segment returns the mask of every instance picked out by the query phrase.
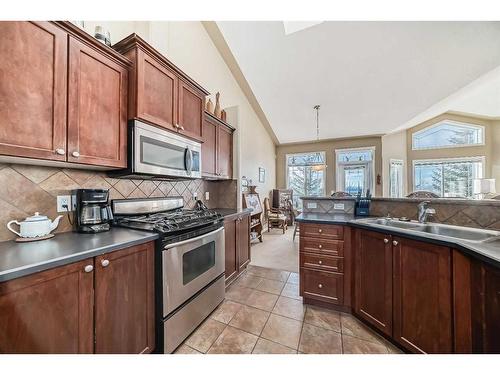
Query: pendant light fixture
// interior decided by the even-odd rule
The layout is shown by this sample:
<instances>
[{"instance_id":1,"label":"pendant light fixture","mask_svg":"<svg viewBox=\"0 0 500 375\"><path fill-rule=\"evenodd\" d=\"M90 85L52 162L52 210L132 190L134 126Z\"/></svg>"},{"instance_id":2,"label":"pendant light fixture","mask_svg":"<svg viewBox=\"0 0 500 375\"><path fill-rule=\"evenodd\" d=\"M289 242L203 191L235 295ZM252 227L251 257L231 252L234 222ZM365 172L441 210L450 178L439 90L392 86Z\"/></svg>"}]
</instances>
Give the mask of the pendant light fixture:
<instances>
[{"instance_id":1,"label":"pendant light fixture","mask_svg":"<svg viewBox=\"0 0 500 375\"><path fill-rule=\"evenodd\" d=\"M313 107L313 108L316 112L316 131L317 141L321 140L320 139L319 126L319 115L320 105L318 104ZM327 166L326 164L322 164L320 165L316 165L312 167L313 170L318 171L325 170Z\"/></svg>"}]
</instances>

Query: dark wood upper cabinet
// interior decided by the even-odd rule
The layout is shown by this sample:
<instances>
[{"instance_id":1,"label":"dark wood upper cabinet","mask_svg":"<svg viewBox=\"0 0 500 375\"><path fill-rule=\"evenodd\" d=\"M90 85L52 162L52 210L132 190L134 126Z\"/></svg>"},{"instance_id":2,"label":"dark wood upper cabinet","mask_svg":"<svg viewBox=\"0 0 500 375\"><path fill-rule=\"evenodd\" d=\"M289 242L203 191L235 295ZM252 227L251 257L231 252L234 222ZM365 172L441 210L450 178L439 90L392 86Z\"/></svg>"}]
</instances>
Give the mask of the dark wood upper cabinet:
<instances>
[{"instance_id":1,"label":"dark wood upper cabinet","mask_svg":"<svg viewBox=\"0 0 500 375\"><path fill-rule=\"evenodd\" d=\"M204 105L204 93L201 91L196 89L182 80L180 78L178 86L179 97L178 102L178 124L180 131L182 134L201 141L202 140Z\"/></svg>"},{"instance_id":2,"label":"dark wood upper cabinet","mask_svg":"<svg viewBox=\"0 0 500 375\"><path fill-rule=\"evenodd\" d=\"M0 116L2 123L0 127L0 154L11 156L66 161L66 104L67 82L67 33L50 22L0 22L1 41L0 46L0 70L1 74L0 85Z\"/></svg>"},{"instance_id":3,"label":"dark wood upper cabinet","mask_svg":"<svg viewBox=\"0 0 500 375\"><path fill-rule=\"evenodd\" d=\"M355 271L355 296L354 300L355 312L364 319L383 332L388 335L392 335L392 278L393 274L392 264L393 260L392 251L393 253L391 236L376 232L365 230L356 230Z\"/></svg>"},{"instance_id":4,"label":"dark wood upper cabinet","mask_svg":"<svg viewBox=\"0 0 500 375\"><path fill-rule=\"evenodd\" d=\"M217 177L217 140L218 126L217 122L211 119L206 116L204 121L202 151L202 172L203 176L212 177Z\"/></svg>"},{"instance_id":5,"label":"dark wood upper cabinet","mask_svg":"<svg viewBox=\"0 0 500 375\"><path fill-rule=\"evenodd\" d=\"M394 257L394 332L393 336L401 345L414 352L431 353L449 353L453 352L452 333L452 305L451 282L451 251L448 247L439 246L420 241L416 241L394 237L393 241Z\"/></svg>"},{"instance_id":6,"label":"dark wood upper cabinet","mask_svg":"<svg viewBox=\"0 0 500 375\"><path fill-rule=\"evenodd\" d=\"M233 135L234 129L224 122L207 112L205 112L203 124L202 163L202 170L203 176L216 179L232 179Z\"/></svg>"},{"instance_id":7,"label":"dark wood upper cabinet","mask_svg":"<svg viewBox=\"0 0 500 375\"><path fill-rule=\"evenodd\" d=\"M115 167L126 167L127 163L126 159L127 107L127 86L128 72L126 66L104 55L90 46L70 36L69 41L69 75L68 98L68 161L78 163Z\"/></svg>"},{"instance_id":8,"label":"dark wood upper cabinet","mask_svg":"<svg viewBox=\"0 0 500 375\"><path fill-rule=\"evenodd\" d=\"M150 353L154 348L154 247L152 242L142 245L96 257L95 286L95 353Z\"/></svg>"},{"instance_id":9,"label":"dark wood upper cabinet","mask_svg":"<svg viewBox=\"0 0 500 375\"><path fill-rule=\"evenodd\" d=\"M250 261L250 215L241 216L236 223L236 228L238 248L238 264L240 273L247 266Z\"/></svg>"},{"instance_id":10,"label":"dark wood upper cabinet","mask_svg":"<svg viewBox=\"0 0 500 375\"><path fill-rule=\"evenodd\" d=\"M237 255L236 230L236 220L232 219L228 219L224 221L225 235L225 277L228 284L237 274L239 270L238 259Z\"/></svg>"},{"instance_id":11,"label":"dark wood upper cabinet","mask_svg":"<svg viewBox=\"0 0 500 375\"><path fill-rule=\"evenodd\" d=\"M217 147L217 156L218 176L221 178L228 179L232 178L232 154L233 140L232 135L233 131L225 126L218 126Z\"/></svg>"},{"instance_id":12,"label":"dark wood upper cabinet","mask_svg":"<svg viewBox=\"0 0 500 375\"><path fill-rule=\"evenodd\" d=\"M132 72L129 87L129 98L128 117L140 119L150 123L181 134L199 141L202 141L203 116L205 97L208 92L144 40L134 33L112 46L115 50L129 58L133 63Z\"/></svg>"},{"instance_id":13,"label":"dark wood upper cabinet","mask_svg":"<svg viewBox=\"0 0 500 375\"><path fill-rule=\"evenodd\" d=\"M51 354L74 353L93 353L93 274L92 269L86 268L90 272L85 272L85 266L93 267L93 258L6 282L0 284L0 353Z\"/></svg>"}]
</instances>

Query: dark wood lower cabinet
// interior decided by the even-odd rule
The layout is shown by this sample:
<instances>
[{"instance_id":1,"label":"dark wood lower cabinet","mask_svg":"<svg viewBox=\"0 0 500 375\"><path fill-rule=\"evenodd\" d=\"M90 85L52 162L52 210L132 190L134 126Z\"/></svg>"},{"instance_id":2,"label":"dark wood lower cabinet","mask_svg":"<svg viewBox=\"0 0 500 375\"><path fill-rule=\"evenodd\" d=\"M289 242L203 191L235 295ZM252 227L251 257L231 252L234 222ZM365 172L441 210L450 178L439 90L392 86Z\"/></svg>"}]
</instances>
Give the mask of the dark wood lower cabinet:
<instances>
[{"instance_id":1,"label":"dark wood lower cabinet","mask_svg":"<svg viewBox=\"0 0 500 375\"><path fill-rule=\"evenodd\" d=\"M355 296L354 309L358 316L364 319L384 333L388 335L392 335L392 323L393 311L392 290L393 265L391 236L376 232L365 230L357 230L355 240L354 262L355 268Z\"/></svg>"},{"instance_id":2,"label":"dark wood lower cabinet","mask_svg":"<svg viewBox=\"0 0 500 375\"><path fill-rule=\"evenodd\" d=\"M226 285L230 284L241 272L245 270L250 261L251 256L250 249L250 214L243 214L236 216L226 218L224 222L225 234L225 273Z\"/></svg>"},{"instance_id":3,"label":"dark wood lower cabinet","mask_svg":"<svg viewBox=\"0 0 500 375\"><path fill-rule=\"evenodd\" d=\"M154 347L154 243L150 242L38 273L6 282L0 283L0 353L127 353L131 354L152 352Z\"/></svg>"},{"instance_id":4,"label":"dark wood lower cabinet","mask_svg":"<svg viewBox=\"0 0 500 375\"><path fill-rule=\"evenodd\" d=\"M452 302L451 279L451 252L449 248L418 241L393 237L394 265L394 282L393 286L394 300L393 320L394 324L393 338L410 351L426 353L449 353L453 352L452 333Z\"/></svg>"},{"instance_id":5,"label":"dark wood lower cabinet","mask_svg":"<svg viewBox=\"0 0 500 375\"><path fill-rule=\"evenodd\" d=\"M127 249L96 257L95 285L95 353L150 353L154 348L154 247L152 242Z\"/></svg>"},{"instance_id":6,"label":"dark wood lower cabinet","mask_svg":"<svg viewBox=\"0 0 500 375\"><path fill-rule=\"evenodd\" d=\"M0 284L0 353L51 354L74 353L93 353L93 271L85 272L85 266L93 267L94 259L90 259L5 282Z\"/></svg>"}]
</instances>

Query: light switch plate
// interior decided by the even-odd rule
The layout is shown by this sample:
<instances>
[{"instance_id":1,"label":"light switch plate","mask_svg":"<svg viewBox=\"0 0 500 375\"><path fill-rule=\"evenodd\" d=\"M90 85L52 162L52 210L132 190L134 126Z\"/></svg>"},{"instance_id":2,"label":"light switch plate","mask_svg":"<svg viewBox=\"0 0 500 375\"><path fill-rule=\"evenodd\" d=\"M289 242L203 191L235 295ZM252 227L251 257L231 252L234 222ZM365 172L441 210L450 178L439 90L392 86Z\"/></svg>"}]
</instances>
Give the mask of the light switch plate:
<instances>
[{"instance_id":1,"label":"light switch plate","mask_svg":"<svg viewBox=\"0 0 500 375\"><path fill-rule=\"evenodd\" d=\"M307 204L307 208L312 209L318 208L317 207L317 203L313 202L308 202Z\"/></svg>"},{"instance_id":2,"label":"light switch plate","mask_svg":"<svg viewBox=\"0 0 500 375\"><path fill-rule=\"evenodd\" d=\"M345 207L344 203L335 203L334 205L334 209L337 210L344 210L345 208Z\"/></svg>"}]
</instances>

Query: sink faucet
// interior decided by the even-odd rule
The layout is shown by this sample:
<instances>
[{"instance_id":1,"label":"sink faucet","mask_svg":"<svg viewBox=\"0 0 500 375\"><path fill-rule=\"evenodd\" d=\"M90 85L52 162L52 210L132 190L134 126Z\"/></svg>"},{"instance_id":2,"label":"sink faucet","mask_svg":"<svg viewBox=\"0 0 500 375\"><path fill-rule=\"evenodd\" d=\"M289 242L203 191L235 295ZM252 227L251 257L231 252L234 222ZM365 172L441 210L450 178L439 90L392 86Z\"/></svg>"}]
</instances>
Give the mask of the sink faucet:
<instances>
[{"instance_id":1,"label":"sink faucet","mask_svg":"<svg viewBox=\"0 0 500 375\"><path fill-rule=\"evenodd\" d=\"M434 215L436 213L435 209L431 208L427 208L427 205L431 202L427 201L424 201L418 204L418 221L421 223L425 224L427 220L427 217L430 216Z\"/></svg>"}]
</instances>

